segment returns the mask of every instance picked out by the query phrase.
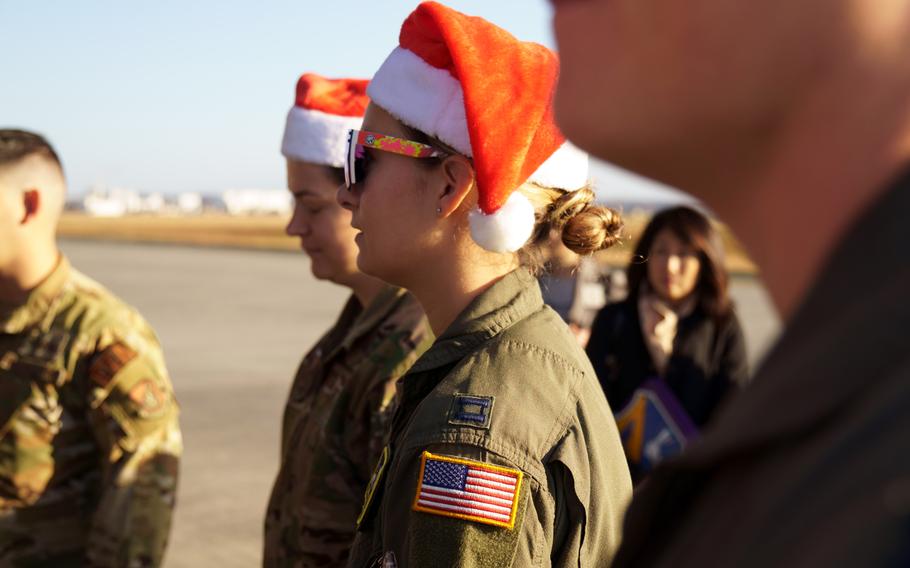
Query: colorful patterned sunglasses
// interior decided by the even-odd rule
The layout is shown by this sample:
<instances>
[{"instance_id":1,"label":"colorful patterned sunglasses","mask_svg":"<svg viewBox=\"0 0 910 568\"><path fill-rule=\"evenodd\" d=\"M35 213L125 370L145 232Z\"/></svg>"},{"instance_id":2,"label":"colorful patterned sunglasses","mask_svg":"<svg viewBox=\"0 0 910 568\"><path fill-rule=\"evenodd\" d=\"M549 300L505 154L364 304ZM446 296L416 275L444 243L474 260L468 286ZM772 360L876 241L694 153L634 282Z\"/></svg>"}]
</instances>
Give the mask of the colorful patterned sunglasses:
<instances>
[{"instance_id":1,"label":"colorful patterned sunglasses","mask_svg":"<svg viewBox=\"0 0 910 568\"><path fill-rule=\"evenodd\" d=\"M445 157L448 153L428 145L400 138L367 131L350 130L347 139L346 158L344 170L345 176L345 188L350 189L354 184L364 182L367 174L368 156L364 149L369 148L419 159Z\"/></svg>"}]
</instances>

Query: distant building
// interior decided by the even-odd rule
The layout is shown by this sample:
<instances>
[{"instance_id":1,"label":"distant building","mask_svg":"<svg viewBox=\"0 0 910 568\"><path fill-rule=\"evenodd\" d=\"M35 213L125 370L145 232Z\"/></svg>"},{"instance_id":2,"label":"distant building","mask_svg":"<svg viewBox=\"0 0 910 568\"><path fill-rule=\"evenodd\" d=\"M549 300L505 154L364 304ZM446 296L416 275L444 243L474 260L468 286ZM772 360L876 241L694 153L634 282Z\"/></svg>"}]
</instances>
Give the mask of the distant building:
<instances>
[{"instance_id":1,"label":"distant building","mask_svg":"<svg viewBox=\"0 0 910 568\"><path fill-rule=\"evenodd\" d=\"M81 200L67 205L68 210L80 210L91 216L102 217L117 217L136 214L167 215L198 215L207 212L225 212L231 215L288 215L292 209L292 200L286 190L236 189L223 192L220 196L210 195L206 196L198 192L185 192L172 196L166 196L160 192L144 193L128 189L93 186Z\"/></svg>"},{"instance_id":2,"label":"distant building","mask_svg":"<svg viewBox=\"0 0 910 568\"><path fill-rule=\"evenodd\" d=\"M144 213L159 214L164 213L167 208L167 202L164 196L160 193L152 193L142 197L142 203L140 211Z\"/></svg>"},{"instance_id":3,"label":"distant building","mask_svg":"<svg viewBox=\"0 0 910 568\"><path fill-rule=\"evenodd\" d=\"M232 215L267 214L289 214L292 209L292 201L289 194L286 190L240 189L226 190L222 196L227 212Z\"/></svg>"},{"instance_id":4,"label":"distant building","mask_svg":"<svg viewBox=\"0 0 910 568\"><path fill-rule=\"evenodd\" d=\"M210 213L217 213L221 214L226 213L226 206L221 195L203 195L203 211Z\"/></svg>"},{"instance_id":5,"label":"distant building","mask_svg":"<svg viewBox=\"0 0 910 568\"><path fill-rule=\"evenodd\" d=\"M83 199L83 208L88 214L99 217L119 217L131 213L142 211L143 201L139 193L134 190L119 188L106 189L93 186Z\"/></svg>"},{"instance_id":6,"label":"distant building","mask_svg":"<svg viewBox=\"0 0 910 568\"><path fill-rule=\"evenodd\" d=\"M202 213L204 204L203 197L200 193L188 192L177 195L177 208L179 213L193 215Z\"/></svg>"}]
</instances>

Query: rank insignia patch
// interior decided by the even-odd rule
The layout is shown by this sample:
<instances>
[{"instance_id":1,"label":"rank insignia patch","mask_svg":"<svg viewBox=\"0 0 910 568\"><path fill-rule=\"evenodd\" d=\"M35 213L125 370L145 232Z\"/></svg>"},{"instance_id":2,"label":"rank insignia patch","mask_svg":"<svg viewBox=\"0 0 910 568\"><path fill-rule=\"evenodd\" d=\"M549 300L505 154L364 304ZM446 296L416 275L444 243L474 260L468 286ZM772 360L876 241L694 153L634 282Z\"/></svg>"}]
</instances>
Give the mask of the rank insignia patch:
<instances>
[{"instance_id":1,"label":"rank insignia patch","mask_svg":"<svg viewBox=\"0 0 910 568\"><path fill-rule=\"evenodd\" d=\"M455 393L448 420L449 424L473 426L479 428L488 429L491 421L494 399L492 396L481 396Z\"/></svg>"},{"instance_id":2,"label":"rank insignia patch","mask_svg":"<svg viewBox=\"0 0 910 568\"><path fill-rule=\"evenodd\" d=\"M432 454L424 451L421 458L420 476L413 507L415 511L455 518L512 529L515 523L523 474L520 470L496 466L482 462Z\"/></svg>"},{"instance_id":3,"label":"rank insignia patch","mask_svg":"<svg viewBox=\"0 0 910 568\"><path fill-rule=\"evenodd\" d=\"M99 354L90 366L88 373L92 380L100 387L105 388L119 371L138 354L123 343L115 343L107 348Z\"/></svg>"}]
</instances>

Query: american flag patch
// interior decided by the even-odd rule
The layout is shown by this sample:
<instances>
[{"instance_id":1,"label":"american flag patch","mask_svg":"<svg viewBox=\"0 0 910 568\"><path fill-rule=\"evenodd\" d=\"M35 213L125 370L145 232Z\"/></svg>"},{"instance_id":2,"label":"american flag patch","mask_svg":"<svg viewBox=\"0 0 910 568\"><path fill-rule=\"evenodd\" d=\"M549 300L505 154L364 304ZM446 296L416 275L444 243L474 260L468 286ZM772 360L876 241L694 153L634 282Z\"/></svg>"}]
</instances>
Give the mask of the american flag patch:
<instances>
[{"instance_id":1,"label":"american flag patch","mask_svg":"<svg viewBox=\"0 0 910 568\"><path fill-rule=\"evenodd\" d=\"M515 524L519 493L523 474L520 470L501 467L475 461L423 452L421 460L420 478L413 507L415 511L456 518L512 529Z\"/></svg>"}]
</instances>

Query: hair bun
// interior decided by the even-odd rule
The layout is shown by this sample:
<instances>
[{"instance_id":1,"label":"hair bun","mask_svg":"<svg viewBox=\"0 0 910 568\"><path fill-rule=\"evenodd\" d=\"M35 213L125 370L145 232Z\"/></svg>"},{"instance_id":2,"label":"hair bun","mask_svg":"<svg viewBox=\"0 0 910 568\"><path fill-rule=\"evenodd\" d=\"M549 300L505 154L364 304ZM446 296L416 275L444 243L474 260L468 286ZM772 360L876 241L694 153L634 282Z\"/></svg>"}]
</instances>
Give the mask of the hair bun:
<instances>
[{"instance_id":1,"label":"hair bun","mask_svg":"<svg viewBox=\"0 0 910 568\"><path fill-rule=\"evenodd\" d=\"M562 229L561 239L567 248L580 255L587 255L611 247L621 239L624 224L620 214L616 211L607 207L592 205L595 193L588 187L563 194L553 205L553 227Z\"/></svg>"},{"instance_id":2,"label":"hair bun","mask_svg":"<svg viewBox=\"0 0 910 568\"><path fill-rule=\"evenodd\" d=\"M569 220L585 211L591 205L595 197L594 193L588 186L574 191L563 191L555 201L550 205L548 215L548 221L551 227L557 229L562 229Z\"/></svg>"}]
</instances>

